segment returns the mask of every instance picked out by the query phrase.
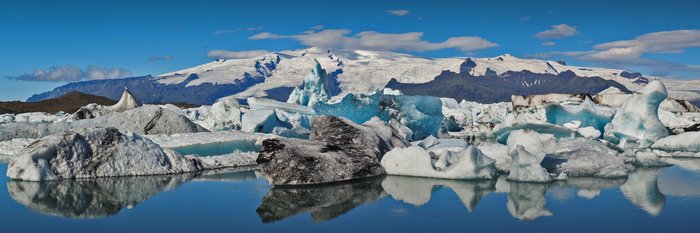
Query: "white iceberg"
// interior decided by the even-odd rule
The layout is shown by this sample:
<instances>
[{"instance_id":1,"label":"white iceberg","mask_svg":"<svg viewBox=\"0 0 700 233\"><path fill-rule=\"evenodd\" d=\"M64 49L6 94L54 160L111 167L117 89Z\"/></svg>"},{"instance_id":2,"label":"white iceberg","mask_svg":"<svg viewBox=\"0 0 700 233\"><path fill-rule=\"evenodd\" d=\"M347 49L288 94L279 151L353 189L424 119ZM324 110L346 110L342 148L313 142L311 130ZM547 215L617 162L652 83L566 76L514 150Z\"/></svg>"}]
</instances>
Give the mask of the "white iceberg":
<instances>
[{"instance_id":1,"label":"white iceberg","mask_svg":"<svg viewBox=\"0 0 700 233\"><path fill-rule=\"evenodd\" d=\"M47 136L36 141L20 152L18 156L12 159L8 165L7 176L13 179L35 181L101 177L149 175L182 173L227 167L254 165L255 157L218 156L205 157L191 156L184 156L170 149L164 149L150 140L129 132L123 133L114 128L87 128L83 129L72 130L62 134Z\"/></svg>"},{"instance_id":2,"label":"white iceberg","mask_svg":"<svg viewBox=\"0 0 700 233\"><path fill-rule=\"evenodd\" d=\"M605 139L612 142L617 143L623 148L635 147L642 148L648 148L655 141L669 135L668 131L660 121L658 115L659 104L666 98L667 94L664 84L659 81L653 81L648 84L641 90L628 98L615 115L612 121L605 129ZM627 141L636 141L635 145L628 145Z\"/></svg>"},{"instance_id":3,"label":"white iceberg","mask_svg":"<svg viewBox=\"0 0 700 233\"><path fill-rule=\"evenodd\" d=\"M671 152L700 152L700 132L687 132L676 135L673 135L659 139L651 145L651 148Z\"/></svg>"},{"instance_id":4,"label":"white iceberg","mask_svg":"<svg viewBox=\"0 0 700 233\"><path fill-rule=\"evenodd\" d=\"M396 175L450 179L492 179L496 174L496 168L493 160L485 156L474 146L470 146L466 148L460 148L452 147L434 151L418 146L411 146L406 148L395 148L384 155L381 162L387 174Z\"/></svg>"}]
</instances>

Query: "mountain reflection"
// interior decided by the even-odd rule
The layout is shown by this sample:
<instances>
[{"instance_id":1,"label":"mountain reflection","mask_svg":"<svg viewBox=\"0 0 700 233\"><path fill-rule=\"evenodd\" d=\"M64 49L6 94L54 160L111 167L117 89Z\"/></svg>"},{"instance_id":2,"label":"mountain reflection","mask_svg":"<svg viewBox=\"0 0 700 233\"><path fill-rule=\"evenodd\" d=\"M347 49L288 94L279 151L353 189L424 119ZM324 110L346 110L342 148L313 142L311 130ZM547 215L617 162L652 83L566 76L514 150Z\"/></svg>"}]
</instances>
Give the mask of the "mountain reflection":
<instances>
[{"instance_id":1,"label":"mountain reflection","mask_svg":"<svg viewBox=\"0 0 700 233\"><path fill-rule=\"evenodd\" d=\"M256 211L264 223L274 222L295 215L307 212L310 212L312 220L316 222L329 220L337 217L363 204L374 202L382 196L381 178L341 183L334 184L293 187L280 187L272 188L265 196Z\"/></svg>"},{"instance_id":2,"label":"mountain reflection","mask_svg":"<svg viewBox=\"0 0 700 233\"><path fill-rule=\"evenodd\" d=\"M131 208L163 191L171 190L192 179L196 174L191 173L179 175L108 178L37 182L19 181L8 181L7 186L10 196L17 202L31 209L43 214L62 217L77 218L98 218L116 214L123 208Z\"/></svg>"}]
</instances>

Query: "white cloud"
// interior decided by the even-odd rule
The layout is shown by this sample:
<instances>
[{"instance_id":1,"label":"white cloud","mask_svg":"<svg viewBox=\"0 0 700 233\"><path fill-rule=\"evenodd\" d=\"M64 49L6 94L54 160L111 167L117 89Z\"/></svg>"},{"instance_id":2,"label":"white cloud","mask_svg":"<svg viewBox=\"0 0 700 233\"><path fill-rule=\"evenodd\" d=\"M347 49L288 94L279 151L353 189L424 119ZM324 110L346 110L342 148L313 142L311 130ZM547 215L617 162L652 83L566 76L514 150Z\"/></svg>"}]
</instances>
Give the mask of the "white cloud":
<instances>
[{"instance_id":1,"label":"white cloud","mask_svg":"<svg viewBox=\"0 0 700 233\"><path fill-rule=\"evenodd\" d=\"M170 60L174 59L174 57L169 55L161 56L157 56L153 55L148 58L147 61L152 61L150 62L157 61L163 61Z\"/></svg>"},{"instance_id":2,"label":"white cloud","mask_svg":"<svg viewBox=\"0 0 700 233\"><path fill-rule=\"evenodd\" d=\"M544 46L555 46L556 44L555 42L551 41L545 41L547 42L542 42L541 45Z\"/></svg>"},{"instance_id":3,"label":"white cloud","mask_svg":"<svg viewBox=\"0 0 700 233\"><path fill-rule=\"evenodd\" d=\"M442 42L430 42L422 39L423 32L395 33L384 33L373 31L366 31L360 32L354 35L350 35L351 31L346 29L327 29L319 31L308 31L304 33L295 35L280 35L264 32L249 37L254 40L271 39L294 39L307 46L338 49L359 49L389 51L429 51L452 48L458 49L464 52L474 51L498 46L498 44L489 41L480 37L474 36L451 37Z\"/></svg>"},{"instance_id":4,"label":"white cloud","mask_svg":"<svg viewBox=\"0 0 700 233\"><path fill-rule=\"evenodd\" d=\"M398 10L387 10L388 13L395 16L402 16L406 15L410 13L410 11L404 9L400 9Z\"/></svg>"},{"instance_id":5,"label":"white cloud","mask_svg":"<svg viewBox=\"0 0 700 233\"><path fill-rule=\"evenodd\" d=\"M687 71L700 73L700 67L697 65L690 65L648 58L643 55L651 54L683 53L686 49L700 47L700 30L676 30L674 31L665 31L649 33L638 36L630 40L625 40L615 41L594 45L592 50L586 51L575 51L553 52L542 54L532 55L535 57L541 57L564 56L573 57L577 59L595 62L606 66L613 67L623 68L632 66L648 68L654 72L661 71Z\"/></svg>"},{"instance_id":6,"label":"white cloud","mask_svg":"<svg viewBox=\"0 0 700 233\"><path fill-rule=\"evenodd\" d=\"M270 51L264 50L256 50L238 51L216 50L212 50L207 53L208 57L216 59L231 59L248 58L255 57L271 53Z\"/></svg>"},{"instance_id":7,"label":"white cloud","mask_svg":"<svg viewBox=\"0 0 700 233\"><path fill-rule=\"evenodd\" d=\"M92 65L88 66L86 70L85 70L73 65L64 65L62 66L55 66L45 69L37 69L30 73L27 73L16 76L10 76L5 78L17 80L32 81L61 82L71 82L87 80L111 79L127 77L132 75L130 71L120 68L103 68Z\"/></svg>"},{"instance_id":8,"label":"white cloud","mask_svg":"<svg viewBox=\"0 0 700 233\"><path fill-rule=\"evenodd\" d=\"M577 29L573 27L566 24L561 24L557 25L553 25L552 28L544 31L539 32L535 35L534 36L535 38L544 39L558 39L572 36L578 34L578 33Z\"/></svg>"}]
</instances>

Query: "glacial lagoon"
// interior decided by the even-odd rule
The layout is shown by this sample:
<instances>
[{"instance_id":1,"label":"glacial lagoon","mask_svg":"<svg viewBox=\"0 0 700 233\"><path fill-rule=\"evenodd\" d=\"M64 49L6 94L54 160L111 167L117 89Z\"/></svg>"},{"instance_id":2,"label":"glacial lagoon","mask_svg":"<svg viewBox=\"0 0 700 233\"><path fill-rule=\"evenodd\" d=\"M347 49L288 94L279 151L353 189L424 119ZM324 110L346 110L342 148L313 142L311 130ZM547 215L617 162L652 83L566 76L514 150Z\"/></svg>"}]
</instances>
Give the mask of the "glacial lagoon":
<instances>
[{"instance_id":1,"label":"glacial lagoon","mask_svg":"<svg viewBox=\"0 0 700 233\"><path fill-rule=\"evenodd\" d=\"M92 179L68 181L38 182L13 181L3 176L0 180L0 216L4 220L0 227L0 232L273 232L297 228L301 232L690 232L700 226L700 159L673 159L673 163L683 165L661 168L639 168L625 179L572 178L567 181L544 184L509 182L502 177L496 180L480 181L466 181L390 176L331 185L271 188L258 171L247 168L175 175ZM0 171L4 175L8 164L1 164Z\"/></svg>"}]
</instances>

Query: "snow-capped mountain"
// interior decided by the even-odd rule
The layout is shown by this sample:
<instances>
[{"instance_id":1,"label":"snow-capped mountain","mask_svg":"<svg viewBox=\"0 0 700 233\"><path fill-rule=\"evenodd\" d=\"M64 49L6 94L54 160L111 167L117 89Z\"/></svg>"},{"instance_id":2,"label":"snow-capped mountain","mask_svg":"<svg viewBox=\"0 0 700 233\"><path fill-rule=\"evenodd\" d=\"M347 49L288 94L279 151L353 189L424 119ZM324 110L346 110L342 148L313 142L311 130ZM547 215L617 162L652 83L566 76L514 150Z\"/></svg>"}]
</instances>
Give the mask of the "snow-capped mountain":
<instances>
[{"instance_id":1,"label":"snow-capped mountain","mask_svg":"<svg viewBox=\"0 0 700 233\"><path fill-rule=\"evenodd\" d=\"M357 50L349 51L335 51L316 48L295 50L286 50L257 57L240 59L220 59L198 66L156 76L148 76L126 79L89 81L73 83L57 88L53 91L32 96L28 101L37 101L58 96L72 90L105 96L117 99L125 86L145 102L184 102L196 104L210 104L220 97L233 96L240 99L251 97L269 97L275 99L285 99L294 87L299 85L317 60L337 86L339 91L334 98L339 98L348 93L370 93L382 88L393 79L399 83L428 83L446 71L476 77L499 77L521 72L554 76L561 75L580 77L595 77L616 82L633 91L639 89L653 77L644 77L640 74L617 69L595 68L568 66L565 62L518 58L509 54L488 58L426 58L394 52ZM518 79L519 87L532 89L543 88L541 79ZM700 99L700 94L685 93L684 98ZM675 91L670 87L672 97ZM684 85L670 85L680 87Z\"/></svg>"}]
</instances>

